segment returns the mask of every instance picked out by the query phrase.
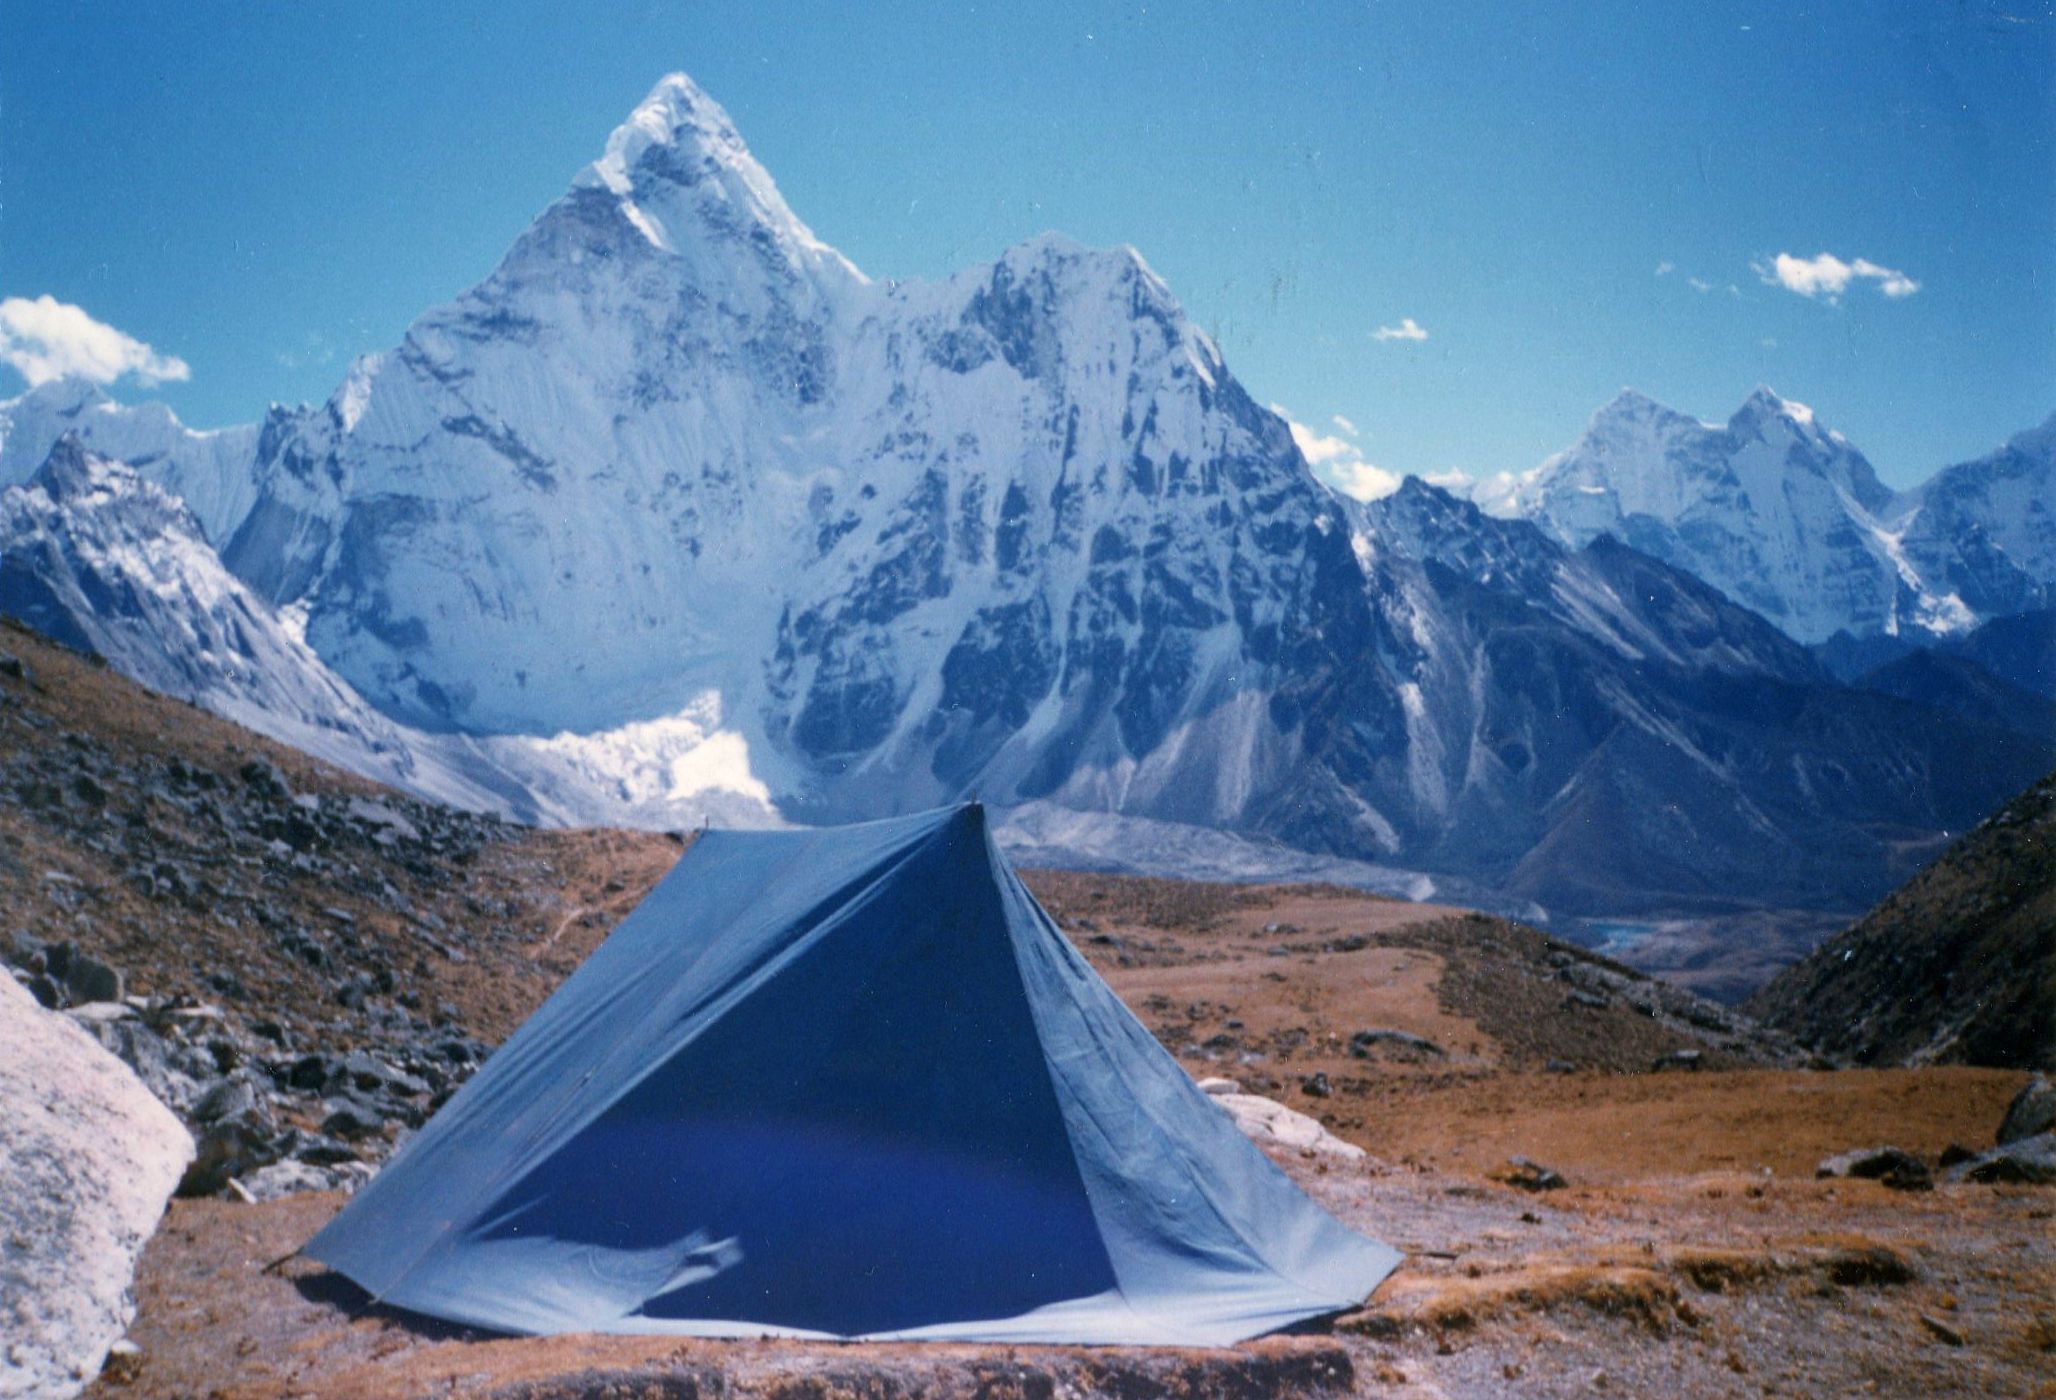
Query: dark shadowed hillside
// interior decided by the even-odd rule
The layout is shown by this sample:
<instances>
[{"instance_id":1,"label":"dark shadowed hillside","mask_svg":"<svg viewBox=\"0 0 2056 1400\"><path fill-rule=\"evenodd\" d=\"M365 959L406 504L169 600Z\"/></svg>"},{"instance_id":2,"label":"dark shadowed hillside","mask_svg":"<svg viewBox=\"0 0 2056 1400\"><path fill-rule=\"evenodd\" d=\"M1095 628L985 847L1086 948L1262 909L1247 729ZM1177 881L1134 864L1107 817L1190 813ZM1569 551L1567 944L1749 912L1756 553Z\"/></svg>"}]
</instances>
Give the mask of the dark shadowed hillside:
<instances>
[{"instance_id":1,"label":"dark shadowed hillside","mask_svg":"<svg viewBox=\"0 0 2056 1400\"><path fill-rule=\"evenodd\" d=\"M2008 1067L2056 1068L2056 774L2050 775L1986 821L1857 923L1767 985L1749 1005L1759 1017L1826 1052L1869 1065L1963 1063Z\"/></svg>"}]
</instances>

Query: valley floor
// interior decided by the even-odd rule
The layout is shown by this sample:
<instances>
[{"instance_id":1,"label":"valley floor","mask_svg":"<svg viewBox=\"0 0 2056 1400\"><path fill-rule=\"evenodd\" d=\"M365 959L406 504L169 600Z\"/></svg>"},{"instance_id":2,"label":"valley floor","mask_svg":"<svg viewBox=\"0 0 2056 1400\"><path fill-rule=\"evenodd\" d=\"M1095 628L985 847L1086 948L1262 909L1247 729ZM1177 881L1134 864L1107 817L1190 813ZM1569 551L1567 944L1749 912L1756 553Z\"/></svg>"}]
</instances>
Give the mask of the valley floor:
<instances>
[{"instance_id":1,"label":"valley floor","mask_svg":"<svg viewBox=\"0 0 2056 1400\"><path fill-rule=\"evenodd\" d=\"M1976 1071L1898 1073L1753 1072L1654 1081L1692 1091L1652 1112L1646 1077L1579 1075L1551 1093L1537 1075L1494 1075L1480 1082L1419 1082L1382 1098L1381 1131L1350 1134L1382 1150L1366 1163L1284 1162L1313 1194L1350 1224L1408 1250L1408 1261L1363 1310L1322 1331L1216 1352L692 1342L643 1338L495 1339L377 1308L347 1282L298 1260L266 1273L265 1263L293 1251L342 1203L337 1194L301 1195L259 1206L179 1200L143 1259L136 1339L148 1362L133 1386L99 1385L95 1395L250 1397L467 1395L1018 1396L1055 1393L1500 1395L2033 1395L2056 1382L2056 1194L2046 1188L1949 1185L1912 1195L1866 1181L1815 1182L1808 1158L1850 1141L1839 1124L1893 1125L1888 1135L1916 1150L1987 1135L2016 1080ZM1571 1186L1536 1197L1490 1179L1499 1142L1519 1143L1568 1175ZM1572 1102L1595 1117L1582 1135L1566 1112ZM1720 1168L1739 1158L1763 1158L1765 1167Z\"/></svg>"},{"instance_id":2,"label":"valley floor","mask_svg":"<svg viewBox=\"0 0 2056 1400\"><path fill-rule=\"evenodd\" d=\"M2024 1076L1963 1068L1839 1072L1763 1066L1775 1047L1707 1049L1702 1070L1649 1070L1681 1038L1645 1015L1563 1002L1559 947L1496 921L1317 888L1253 890L1034 871L1037 893L1151 1028L1199 1076L1232 1075L1317 1117L1369 1157L1283 1153L1281 1163L1341 1218L1409 1255L1363 1310L1297 1335L1218 1352L488 1337L380 1309L344 1280L289 1256L343 1201L331 1192L247 1206L218 1199L176 1201L139 1274L141 1377L95 1395L265 1397L336 1395L904 1397L1058 1395L2025 1395L2056 1392L2056 1190L1952 1184L1912 1194L1869 1181L1814 1180L1814 1164L1837 1151L1887 1141L1931 1159L1952 1143L1983 1147ZM1533 1157L1567 1177L1566 1188L1531 1194L1500 1180L1512 1155ZM1366 1028L1389 1035L1349 1048Z\"/></svg>"}]
</instances>

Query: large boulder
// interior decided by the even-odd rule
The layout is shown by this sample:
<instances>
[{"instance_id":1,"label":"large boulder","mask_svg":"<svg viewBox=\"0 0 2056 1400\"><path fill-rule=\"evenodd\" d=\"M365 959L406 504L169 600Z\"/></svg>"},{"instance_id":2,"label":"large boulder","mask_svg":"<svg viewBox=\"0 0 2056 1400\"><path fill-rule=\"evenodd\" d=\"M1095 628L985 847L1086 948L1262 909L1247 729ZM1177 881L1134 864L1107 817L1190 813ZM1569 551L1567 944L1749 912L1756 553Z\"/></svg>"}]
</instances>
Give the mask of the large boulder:
<instances>
[{"instance_id":1,"label":"large boulder","mask_svg":"<svg viewBox=\"0 0 2056 1400\"><path fill-rule=\"evenodd\" d=\"M0 972L0 1172L0 1338L0 1396L70 1396L85 1388L134 1315L134 1264L193 1152L193 1142L178 1120L123 1063L68 1018L45 1010L10 976Z\"/></svg>"},{"instance_id":2,"label":"large boulder","mask_svg":"<svg viewBox=\"0 0 2056 1400\"><path fill-rule=\"evenodd\" d=\"M2056 1085L2044 1076L2037 1076L2025 1084L2010 1103L1997 1134L1997 1143L2002 1145L2056 1131Z\"/></svg>"},{"instance_id":3,"label":"large boulder","mask_svg":"<svg viewBox=\"0 0 2056 1400\"><path fill-rule=\"evenodd\" d=\"M2056 1185L2056 1133L2045 1132L2040 1134L2010 1141L1972 1159L1952 1166L1946 1175L1948 1180L1984 1183L2018 1183L2040 1185Z\"/></svg>"}]
</instances>

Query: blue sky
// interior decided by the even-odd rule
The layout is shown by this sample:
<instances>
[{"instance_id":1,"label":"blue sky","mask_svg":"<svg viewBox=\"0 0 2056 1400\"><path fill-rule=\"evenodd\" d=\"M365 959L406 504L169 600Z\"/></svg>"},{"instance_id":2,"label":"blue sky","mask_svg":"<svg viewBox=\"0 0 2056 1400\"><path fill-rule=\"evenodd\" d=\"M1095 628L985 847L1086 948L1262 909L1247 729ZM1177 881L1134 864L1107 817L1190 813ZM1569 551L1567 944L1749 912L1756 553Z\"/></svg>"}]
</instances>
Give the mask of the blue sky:
<instances>
[{"instance_id":1,"label":"blue sky","mask_svg":"<svg viewBox=\"0 0 2056 1400\"><path fill-rule=\"evenodd\" d=\"M728 108L799 214L874 277L940 276L1046 229L1143 250L1255 394L1338 438L1337 414L1358 428L1351 450L1391 471L1520 470L1573 438L1591 411L1627 383L1704 417L1726 416L1758 381L1811 404L1903 486L2056 410L2056 16L2048 4L1570 4L1034 5L500 4L9 5L0 9L0 297L53 297L183 363L187 379L114 385L124 399L159 394L199 426L253 419L268 401L326 398L352 355L393 345L416 314L480 278L665 70L685 69Z\"/></svg>"}]
</instances>

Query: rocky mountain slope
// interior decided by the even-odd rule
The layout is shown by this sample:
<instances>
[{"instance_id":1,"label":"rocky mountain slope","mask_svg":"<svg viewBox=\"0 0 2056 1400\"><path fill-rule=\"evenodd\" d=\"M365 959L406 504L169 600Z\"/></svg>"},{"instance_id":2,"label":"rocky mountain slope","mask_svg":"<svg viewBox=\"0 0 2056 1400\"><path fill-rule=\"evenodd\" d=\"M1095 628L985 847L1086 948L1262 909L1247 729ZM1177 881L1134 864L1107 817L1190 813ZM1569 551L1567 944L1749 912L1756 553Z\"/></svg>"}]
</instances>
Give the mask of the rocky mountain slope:
<instances>
[{"instance_id":1,"label":"rocky mountain slope","mask_svg":"<svg viewBox=\"0 0 2056 1400\"><path fill-rule=\"evenodd\" d=\"M535 830L402 796L163 697L15 624L0 624L0 887L12 914L5 959L45 1005L75 1008L195 1130L207 1175L188 1186L206 1193L285 1161L279 1180L305 1186L303 1169L376 1162L394 1134L411 1125L535 1007L676 860L681 838L634 832ZM1721 1064L1777 1064L1793 1051L1735 1014L1507 922L1324 886L1297 887L1289 924L1272 889L1033 871L1028 879L1103 971L1201 1071L1220 1058L1186 1009L1156 1008L1154 977L1203 973L1227 991L1280 966L1269 949L1339 967L1412 949L1438 970L1454 1014L1479 1021L1490 1061L1536 1065L1556 1056L1615 1071L1645 1069L1653 1057L1683 1049ZM1326 1011L1313 1044L1268 1046L1277 1065L1328 1065ZM1365 1008L1337 1003L1334 1016L1361 1016Z\"/></svg>"},{"instance_id":2,"label":"rocky mountain slope","mask_svg":"<svg viewBox=\"0 0 2056 1400\"><path fill-rule=\"evenodd\" d=\"M2056 420L2017 436L1986 458L1947 468L1911 492L1893 493L1845 437L1817 422L1811 410L1760 387L1725 424L1705 424L1630 390L1599 411L1577 443L1526 473L1482 483L1476 497L1496 514L1531 519L1560 540L1580 546L1603 532L1688 571L1812 645L1846 633L1850 638L1901 637L1929 641L1965 631L1980 621L2047 605L2056 582Z\"/></svg>"},{"instance_id":3,"label":"rocky mountain slope","mask_svg":"<svg viewBox=\"0 0 2056 1400\"><path fill-rule=\"evenodd\" d=\"M2056 700L2056 609L2041 609L1993 619L1961 638L1951 640L1944 649L1971 662L2002 682L2048 699Z\"/></svg>"},{"instance_id":4,"label":"rocky mountain slope","mask_svg":"<svg viewBox=\"0 0 2056 1400\"><path fill-rule=\"evenodd\" d=\"M677 857L675 838L635 832L536 831L402 796L131 683L105 667L11 624L0 625L0 891L9 912L3 959L46 1005L75 1007L82 1024L129 1063L200 1139L200 1158L187 1190L220 1191L229 1175L283 1188L328 1185L374 1161L537 1004Z\"/></svg>"},{"instance_id":5,"label":"rocky mountain slope","mask_svg":"<svg viewBox=\"0 0 2056 1400\"><path fill-rule=\"evenodd\" d=\"M2056 774L2051 774L1993 815L1870 913L1763 988L1747 1006L1765 1021L1828 1053L1869 1065L1956 1063L2056 1069Z\"/></svg>"},{"instance_id":6,"label":"rocky mountain slope","mask_svg":"<svg viewBox=\"0 0 2056 1400\"><path fill-rule=\"evenodd\" d=\"M1899 697L1956 716L1971 724L2012 729L2033 739L2056 734L2056 701L2003 680L1954 647L1915 650L1856 679L1856 689Z\"/></svg>"},{"instance_id":7,"label":"rocky mountain slope","mask_svg":"<svg viewBox=\"0 0 2056 1400\"><path fill-rule=\"evenodd\" d=\"M1874 862L1883 849L1924 825L1951 827L1937 800L1968 820L1988 809L1976 795L1999 771L1968 772L1971 755L2005 752L2024 782L2056 734L2023 732L2017 725L1957 718L1950 729L1933 728L1932 712L1896 697L1835 689L1801 646L1709 587L1603 535L1574 551L1526 521L1499 520L1415 478L1390 497L1351 508L1375 590L1405 607L1400 632L1423 640L1409 679L1421 713L1432 716L1411 759L1450 799L1451 828L1473 845L1511 828L1517 838L1502 850L1511 867L1493 886L1559 907L1622 911L1638 902L1614 873L1626 869L1671 892L1672 908L1759 880L1826 908L1857 893L1832 872Z\"/></svg>"},{"instance_id":8,"label":"rocky mountain slope","mask_svg":"<svg viewBox=\"0 0 2056 1400\"><path fill-rule=\"evenodd\" d=\"M1042 237L939 284L871 282L794 216L718 105L677 75L664 80L479 286L419 319L396 350L361 362L325 406L273 412L255 435L247 489L210 488L192 516L140 503L157 468L92 467L93 490L63 490L74 448L12 494L0 548L12 605L166 688L413 790L547 820L846 819L921 808L975 791L991 803L1207 829L1499 889L1509 899L1586 912L1777 903L1854 908L1891 884L1942 830L1961 829L2056 758L2056 740L1968 726L1942 752L1933 714L1916 705L1849 696L1758 619L1647 555L1616 545L1574 551L1414 488L1378 512L1354 514L1312 478L1282 419L1256 405L1139 256ZM1744 423L1761 476L1783 444L1822 457L1819 493L1878 496L1862 459L1768 400ZM112 446L119 415L48 386L11 408L5 450L18 462L52 426L81 421ZM193 461L197 446L159 423L153 462Z\"/></svg>"}]
</instances>

